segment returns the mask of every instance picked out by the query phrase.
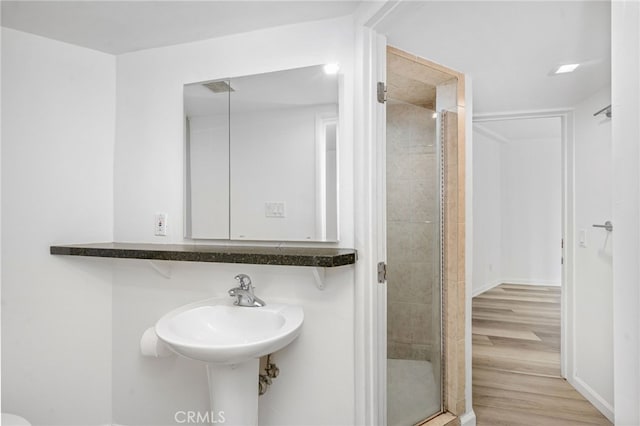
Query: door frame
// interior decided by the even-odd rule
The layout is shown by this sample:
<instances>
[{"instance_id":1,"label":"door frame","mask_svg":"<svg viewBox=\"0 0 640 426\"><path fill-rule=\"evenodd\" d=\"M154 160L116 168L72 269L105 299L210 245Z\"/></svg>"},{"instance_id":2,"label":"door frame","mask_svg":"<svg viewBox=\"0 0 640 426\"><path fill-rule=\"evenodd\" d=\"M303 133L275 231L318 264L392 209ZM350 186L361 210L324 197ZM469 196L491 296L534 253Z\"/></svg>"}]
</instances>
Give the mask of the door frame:
<instances>
[{"instance_id":1,"label":"door frame","mask_svg":"<svg viewBox=\"0 0 640 426\"><path fill-rule=\"evenodd\" d=\"M575 319L574 315L575 297L574 283L575 265L573 244L575 233L574 225L575 221L575 194L574 169L575 165L574 152L574 114L572 109L555 109L551 110L528 111L522 112L476 114L473 118L473 123L509 120L544 118L561 118L561 191L562 195L561 206L561 230L563 243L561 250L563 261L561 276L561 338L560 359L561 377L568 379L573 376L575 361L574 355L575 351L574 329Z\"/></svg>"},{"instance_id":2,"label":"door frame","mask_svg":"<svg viewBox=\"0 0 640 426\"><path fill-rule=\"evenodd\" d=\"M377 263L386 259L386 203L384 154L386 126L385 106L377 102L376 95L377 82L386 80L386 37L376 31L377 26L401 1L387 0L383 2L365 2L355 14L356 38L355 74L361 76L361 81L356 81L355 88L354 164L355 216L360 219L355 222L355 244L359 261L355 264L354 312L355 404L354 423L360 425L386 425L386 286L377 283ZM462 424L476 424L471 406L470 373L470 317L464 314L469 312L470 264L469 248L465 247L467 257L464 262L457 264L458 280L450 280L457 292L449 292L449 306L455 314L462 313L464 324L459 323L446 338L449 345L445 352L454 358L444 363L451 370L444 374L450 384L445 383L445 408L449 413L435 421L459 417ZM412 60L428 62L428 66L439 67L459 77L457 106L458 122L457 154L461 169L456 169L465 189L452 203L461 207L455 229L458 247L464 247L464 234L470 239L470 224L459 218L467 216L470 220L470 202L465 207L465 199L471 200L469 179L465 172L469 166L469 149L465 151L465 135L470 134L471 100L471 80L463 74L408 54Z\"/></svg>"},{"instance_id":3,"label":"door frame","mask_svg":"<svg viewBox=\"0 0 640 426\"><path fill-rule=\"evenodd\" d=\"M379 348L384 345L379 341L381 324L386 327L386 310L380 308L381 304L386 302L386 288L377 283L377 265L380 247L378 243L382 237L386 238L380 225L379 206L382 201L378 197L382 174L379 169L381 165L378 157L384 120L384 107L377 102L375 92L377 81L383 81L386 61L386 38L373 29L396 4L390 3L371 3L363 3L362 9L356 16L356 75L362 76L362 81L354 86L355 101L354 152L354 215L361 220L355 221L355 245L358 255L358 260L355 265L354 312L354 373L355 401L354 425L386 425L386 363L382 363Z\"/></svg>"}]
</instances>

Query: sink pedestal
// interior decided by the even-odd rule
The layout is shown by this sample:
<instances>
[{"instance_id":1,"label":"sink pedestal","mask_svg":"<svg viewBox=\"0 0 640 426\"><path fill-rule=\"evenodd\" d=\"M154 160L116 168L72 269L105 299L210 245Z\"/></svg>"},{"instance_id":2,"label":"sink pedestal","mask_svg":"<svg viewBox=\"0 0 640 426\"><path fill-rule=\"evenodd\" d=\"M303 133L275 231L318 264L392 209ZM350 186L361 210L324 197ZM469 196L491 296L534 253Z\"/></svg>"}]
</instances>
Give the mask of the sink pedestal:
<instances>
[{"instance_id":1,"label":"sink pedestal","mask_svg":"<svg viewBox=\"0 0 640 426\"><path fill-rule=\"evenodd\" d=\"M218 419L217 423L227 426L258 426L258 393L259 359L253 359L239 364L221 364L207 363L207 373L210 396L211 412L213 419Z\"/></svg>"}]
</instances>

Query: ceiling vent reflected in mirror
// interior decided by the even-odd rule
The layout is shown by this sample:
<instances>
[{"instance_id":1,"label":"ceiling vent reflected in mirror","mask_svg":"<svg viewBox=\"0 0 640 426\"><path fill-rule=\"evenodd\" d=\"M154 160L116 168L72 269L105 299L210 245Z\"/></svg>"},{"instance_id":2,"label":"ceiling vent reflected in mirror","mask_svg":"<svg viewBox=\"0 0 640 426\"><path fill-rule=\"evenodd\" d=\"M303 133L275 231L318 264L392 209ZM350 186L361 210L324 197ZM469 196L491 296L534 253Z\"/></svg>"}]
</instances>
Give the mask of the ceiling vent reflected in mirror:
<instances>
[{"instance_id":1,"label":"ceiling vent reflected in mirror","mask_svg":"<svg viewBox=\"0 0 640 426\"><path fill-rule=\"evenodd\" d=\"M225 81L213 81L215 82L203 83L202 85L210 90L215 93L222 93L235 92L235 90L231 87L229 83Z\"/></svg>"}]
</instances>

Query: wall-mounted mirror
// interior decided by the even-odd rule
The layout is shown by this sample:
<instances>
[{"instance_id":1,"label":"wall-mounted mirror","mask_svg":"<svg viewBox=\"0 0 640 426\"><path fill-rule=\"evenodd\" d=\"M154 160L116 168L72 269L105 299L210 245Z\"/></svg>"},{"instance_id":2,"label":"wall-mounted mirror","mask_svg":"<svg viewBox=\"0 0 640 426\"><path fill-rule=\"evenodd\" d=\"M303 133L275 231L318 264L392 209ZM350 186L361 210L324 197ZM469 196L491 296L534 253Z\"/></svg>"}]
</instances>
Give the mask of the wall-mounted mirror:
<instances>
[{"instance_id":1,"label":"wall-mounted mirror","mask_svg":"<svg viewBox=\"0 0 640 426\"><path fill-rule=\"evenodd\" d=\"M196 239L268 240L277 241L338 241L338 149L339 139L338 104L339 91L338 74L328 66L319 65L311 67L184 85L186 166L186 237Z\"/></svg>"}]
</instances>

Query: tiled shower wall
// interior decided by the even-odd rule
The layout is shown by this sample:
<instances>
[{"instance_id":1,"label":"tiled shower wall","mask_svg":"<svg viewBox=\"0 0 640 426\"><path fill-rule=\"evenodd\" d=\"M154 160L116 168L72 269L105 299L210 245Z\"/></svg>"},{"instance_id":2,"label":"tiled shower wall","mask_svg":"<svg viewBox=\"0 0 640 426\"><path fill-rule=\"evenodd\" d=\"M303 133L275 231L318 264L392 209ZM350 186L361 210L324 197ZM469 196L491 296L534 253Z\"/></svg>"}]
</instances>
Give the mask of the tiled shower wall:
<instances>
[{"instance_id":1,"label":"tiled shower wall","mask_svg":"<svg viewBox=\"0 0 640 426\"><path fill-rule=\"evenodd\" d=\"M434 111L409 104L391 101L387 106L387 200L388 318L387 323L388 358L435 361L439 358L440 336L440 302L438 261L439 249L437 244L439 235L438 218L438 184L436 140L436 120L433 116Z\"/></svg>"}]
</instances>

